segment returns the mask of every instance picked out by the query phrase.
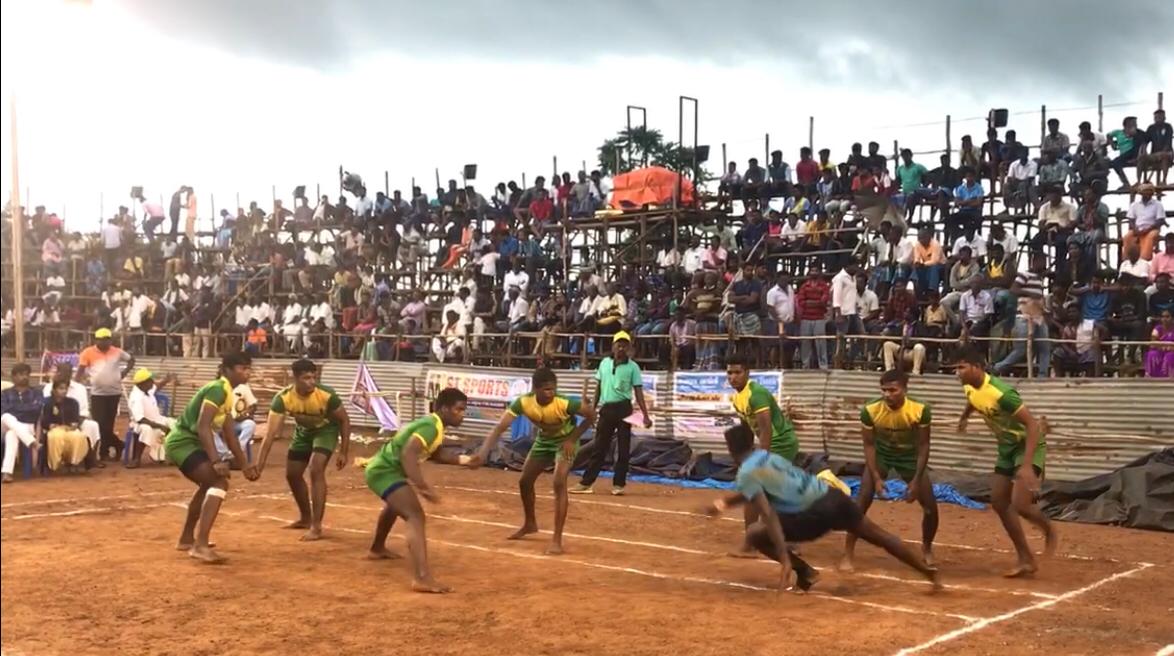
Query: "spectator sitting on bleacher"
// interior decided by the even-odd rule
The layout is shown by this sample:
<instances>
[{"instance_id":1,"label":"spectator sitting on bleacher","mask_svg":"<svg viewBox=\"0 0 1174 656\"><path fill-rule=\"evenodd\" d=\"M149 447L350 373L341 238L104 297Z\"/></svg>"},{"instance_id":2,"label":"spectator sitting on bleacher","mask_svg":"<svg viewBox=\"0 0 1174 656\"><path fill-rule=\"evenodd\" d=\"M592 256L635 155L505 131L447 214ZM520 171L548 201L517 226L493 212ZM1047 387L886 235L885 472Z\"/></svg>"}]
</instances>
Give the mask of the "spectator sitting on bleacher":
<instances>
[{"instance_id":1,"label":"spectator sitting on bleacher","mask_svg":"<svg viewBox=\"0 0 1174 656\"><path fill-rule=\"evenodd\" d=\"M1121 263L1119 268L1118 275L1122 277L1127 276L1148 281L1151 277L1151 268L1152 262L1141 259L1139 250L1137 244L1131 244L1123 248L1123 252L1124 258Z\"/></svg>"},{"instance_id":2,"label":"spectator sitting on bleacher","mask_svg":"<svg viewBox=\"0 0 1174 656\"><path fill-rule=\"evenodd\" d=\"M940 166L928 172L923 179L927 187L924 193L924 198L930 200L930 222L935 219L939 211L946 217L953 197L953 191L962 181L959 171L950 165L950 153L946 153L940 156Z\"/></svg>"},{"instance_id":3,"label":"spectator sitting on bleacher","mask_svg":"<svg viewBox=\"0 0 1174 656\"><path fill-rule=\"evenodd\" d=\"M1156 281L1157 277L1164 273L1174 275L1174 231L1166 233L1164 240L1164 245L1161 252L1154 255L1151 261L1150 270L1150 281ZM1147 291L1152 294L1152 289Z\"/></svg>"},{"instance_id":4,"label":"spectator sitting on bleacher","mask_svg":"<svg viewBox=\"0 0 1174 656\"><path fill-rule=\"evenodd\" d=\"M1143 290L1149 278L1124 273L1118 276L1117 290L1112 296L1111 317L1107 320L1109 333L1113 338L1128 341L1144 341L1147 337L1149 330L1148 300ZM1122 364L1142 364L1141 350L1137 345L1128 345L1118 348L1118 362Z\"/></svg>"},{"instance_id":5,"label":"spectator sitting on bleacher","mask_svg":"<svg viewBox=\"0 0 1174 656\"><path fill-rule=\"evenodd\" d=\"M1038 172L1038 164L1030 158L1026 147L1019 147L1015 155L1015 159L1008 165L1004 186L1004 203L1008 208L1021 210L1025 213L1034 212L1038 203L1035 179Z\"/></svg>"},{"instance_id":6,"label":"spectator sitting on bleacher","mask_svg":"<svg viewBox=\"0 0 1174 656\"><path fill-rule=\"evenodd\" d=\"M721 246L720 239L716 236L710 238L709 248L704 251L702 259L702 267L706 270L720 271L724 270L728 255L726 249ZM753 243L747 244L746 229L750 227L749 224L742 232L742 237L740 240L744 248L748 249L754 245ZM760 233L765 233L765 225L761 225Z\"/></svg>"},{"instance_id":7,"label":"spectator sitting on bleacher","mask_svg":"<svg viewBox=\"0 0 1174 656\"><path fill-rule=\"evenodd\" d=\"M1066 160L1058 158L1053 151L1044 151L1040 159L1038 171L1039 186L1043 189L1055 186L1063 191L1067 189L1067 182L1072 170Z\"/></svg>"},{"instance_id":8,"label":"spectator sitting on bleacher","mask_svg":"<svg viewBox=\"0 0 1174 656\"><path fill-rule=\"evenodd\" d=\"M742 200L745 202L752 198L758 198L761 196L769 197L769 189L766 185L768 178L766 170L760 166L756 158L750 158L746 170L742 176Z\"/></svg>"},{"instance_id":9,"label":"spectator sitting on bleacher","mask_svg":"<svg viewBox=\"0 0 1174 656\"><path fill-rule=\"evenodd\" d=\"M771 158L768 168L769 187L763 195L764 199L768 198L772 195L784 195L789 194L789 188L793 181L791 166L783 160L783 154L781 150L776 150L771 152ZM811 155L808 151L808 160Z\"/></svg>"},{"instance_id":10,"label":"spectator sitting on bleacher","mask_svg":"<svg viewBox=\"0 0 1174 656\"><path fill-rule=\"evenodd\" d=\"M1039 231L1030 243L1033 250L1038 251L1043 250L1045 246L1052 247L1055 253L1055 269L1063 268L1067 253L1067 243L1076 221L1076 209L1063 199L1063 190L1059 187L1053 186L1045 189L1046 202L1041 205L1038 214L1038 225Z\"/></svg>"},{"instance_id":11,"label":"spectator sitting on bleacher","mask_svg":"<svg viewBox=\"0 0 1174 656\"><path fill-rule=\"evenodd\" d=\"M816 162L813 157L811 148L805 146L800 148L800 159L795 168L795 181L799 184L807 188L812 188L821 177L821 165ZM825 153L821 151L821 158ZM831 155L829 150L826 155Z\"/></svg>"},{"instance_id":12,"label":"spectator sitting on bleacher","mask_svg":"<svg viewBox=\"0 0 1174 656\"><path fill-rule=\"evenodd\" d=\"M437 362L443 363L447 360L458 361L463 358L463 352L465 348L466 326L456 311L450 309L445 312L441 329L437 336L432 339L431 350Z\"/></svg>"},{"instance_id":13,"label":"spectator sitting on bleacher","mask_svg":"<svg viewBox=\"0 0 1174 656\"><path fill-rule=\"evenodd\" d=\"M1010 315L1012 297L1010 289L1016 277L1018 266L1016 257L1005 253L1003 245L999 243L990 243L987 261L983 274L992 292L995 304L996 322Z\"/></svg>"},{"instance_id":14,"label":"spectator sitting on bleacher","mask_svg":"<svg viewBox=\"0 0 1174 656\"><path fill-rule=\"evenodd\" d=\"M947 242L952 242L956 237L964 232L967 227L971 227L976 231L981 224L982 218L982 208L986 193L982 185L977 179L975 169L965 168L959 171L964 181L953 190L953 197L955 205L955 213L946 220L945 235Z\"/></svg>"},{"instance_id":15,"label":"spectator sitting on bleacher","mask_svg":"<svg viewBox=\"0 0 1174 656\"><path fill-rule=\"evenodd\" d=\"M958 259L960 253L963 248L970 248L971 256L981 265L985 260L987 253L987 239L977 234L974 228L967 226L964 230L962 235L957 238L953 243L951 247L950 255L947 259L951 264Z\"/></svg>"},{"instance_id":16,"label":"spectator sitting on bleacher","mask_svg":"<svg viewBox=\"0 0 1174 656\"><path fill-rule=\"evenodd\" d=\"M976 174L991 181L992 193L995 187L995 183L999 180L1002 167L1005 163L1002 159L1005 148L1003 142L998 139L998 130L992 127L987 129L987 139L981 147L982 165L980 169L976 169Z\"/></svg>"},{"instance_id":17,"label":"spectator sitting on bleacher","mask_svg":"<svg viewBox=\"0 0 1174 656\"><path fill-rule=\"evenodd\" d=\"M1151 260L1162 227L1166 225L1165 209L1160 202L1154 199L1155 187L1149 183L1143 183L1138 186L1139 200L1130 205L1127 215L1131 227L1121 240L1123 249L1134 243L1139 246L1141 257L1147 260Z\"/></svg>"},{"instance_id":18,"label":"spectator sitting on bleacher","mask_svg":"<svg viewBox=\"0 0 1174 656\"><path fill-rule=\"evenodd\" d=\"M1072 191L1074 197L1092 191L1099 195L1105 193L1108 185L1107 181L1110 168L1109 164L1102 153L1097 149L1092 141L1082 141L1078 147L1071 164L1071 172L1073 180Z\"/></svg>"},{"instance_id":19,"label":"spectator sitting on bleacher","mask_svg":"<svg viewBox=\"0 0 1174 656\"><path fill-rule=\"evenodd\" d=\"M821 173L821 177L816 186L818 197L817 209L824 211L833 216L845 214L850 209L851 203L850 197L845 193L843 182L837 176L835 170L824 168Z\"/></svg>"},{"instance_id":20,"label":"spectator sitting on bleacher","mask_svg":"<svg viewBox=\"0 0 1174 656\"><path fill-rule=\"evenodd\" d=\"M906 220L912 219L917 207L929 197L930 193L925 180L928 173L927 169L922 165L913 161L913 152L909 149L902 149L900 154L902 163L898 166L896 172L906 212Z\"/></svg>"},{"instance_id":21,"label":"spectator sitting on bleacher","mask_svg":"<svg viewBox=\"0 0 1174 656\"><path fill-rule=\"evenodd\" d=\"M1148 180L1148 172L1156 173L1156 185L1163 186L1167 185L1168 172L1174 162L1174 128L1166 122L1164 109L1159 108L1153 112L1154 122L1146 129L1144 141L1141 145L1141 153L1138 158L1139 175Z\"/></svg>"},{"instance_id":22,"label":"spectator sitting on bleacher","mask_svg":"<svg viewBox=\"0 0 1174 656\"><path fill-rule=\"evenodd\" d=\"M882 346L885 371L894 369L897 365L898 358L900 358L902 366L910 365L913 375L921 375L922 373L927 350L923 343L914 343L917 329L916 319L917 315L916 308L911 308L902 318L897 325L896 331L901 338L901 342L885 341Z\"/></svg>"},{"instance_id":23,"label":"spectator sitting on bleacher","mask_svg":"<svg viewBox=\"0 0 1174 656\"><path fill-rule=\"evenodd\" d=\"M961 296L959 300L959 307L960 325L966 328L969 334L976 337L985 337L989 335L994 313L994 300L990 291L985 288L986 282L981 273L972 277L969 282L968 288Z\"/></svg>"},{"instance_id":24,"label":"spectator sitting on bleacher","mask_svg":"<svg viewBox=\"0 0 1174 656\"><path fill-rule=\"evenodd\" d=\"M933 236L933 231L923 227L918 233L918 238L913 250L912 271L917 295L922 298L931 292L939 292L942 274L945 266L945 259L941 246Z\"/></svg>"},{"instance_id":25,"label":"spectator sitting on bleacher","mask_svg":"<svg viewBox=\"0 0 1174 656\"><path fill-rule=\"evenodd\" d=\"M1041 154L1049 154L1060 160L1069 160L1071 143L1069 137L1064 133L1059 131L1060 121L1054 117L1047 120L1047 132L1044 136L1041 145ZM1044 183L1041 178L1041 185Z\"/></svg>"},{"instance_id":26,"label":"spectator sitting on bleacher","mask_svg":"<svg viewBox=\"0 0 1174 656\"><path fill-rule=\"evenodd\" d=\"M1111 161L1110 165L1116 173L1121 183L1120 190L1125 191L1130 190L1130 184L1123 167L1136 165L1146 134L1137 130L1137 117L1129 116L1123 119L1122 129L1112 131L1107 136L1109 144L1118 152L1118 156Z\"/></svg>"},{"instance_id":27,"label":"spectator sitting on bleacher","mask_svg":"<svg viewBox=\"0 0 1174 656\"><path fill-rule=\"evenodd\" d=\"M956 317L958 313L959 302L963 293L969 289L973 278L981 278L981 266L972 256L970 247L964 245L959 251L957 258L950 270L949 277L949 284L950 292L940 301L952 317Z\"/></svg>"}]
</instances>

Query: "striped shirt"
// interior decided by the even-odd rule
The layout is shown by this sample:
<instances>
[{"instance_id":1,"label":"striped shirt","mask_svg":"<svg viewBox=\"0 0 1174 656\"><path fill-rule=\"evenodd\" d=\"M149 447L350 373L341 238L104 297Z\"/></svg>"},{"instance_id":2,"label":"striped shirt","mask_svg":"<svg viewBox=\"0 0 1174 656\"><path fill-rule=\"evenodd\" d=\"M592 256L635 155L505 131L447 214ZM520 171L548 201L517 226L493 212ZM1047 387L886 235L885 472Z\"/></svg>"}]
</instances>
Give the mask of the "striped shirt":
<instances>
[{"instance_id":1,"label":"striped shirt","mask_svg":"<svg viewBox=\"0 0 1174 656\"><path fill-rule=\"evenodd\" d=\"M1028 270L1018 272L1016 282L1021 289L1021 294L1018 300L1018 311L1021 316L1041 318L1043 311L1042 303L1044 296L1043 280L1041 276Z\"/></svg>"}]
</instances>

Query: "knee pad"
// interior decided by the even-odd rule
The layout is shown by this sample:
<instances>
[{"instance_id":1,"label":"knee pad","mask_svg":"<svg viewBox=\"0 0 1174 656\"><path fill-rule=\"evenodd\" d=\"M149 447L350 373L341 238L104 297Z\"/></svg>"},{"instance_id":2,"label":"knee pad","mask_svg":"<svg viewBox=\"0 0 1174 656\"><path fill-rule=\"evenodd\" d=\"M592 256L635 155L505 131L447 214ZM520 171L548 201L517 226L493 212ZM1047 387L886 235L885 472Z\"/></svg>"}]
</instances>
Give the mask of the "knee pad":
<instances>
[{"instance_id":1,"label":"knee pad","mask_svg":"<svg viewBox=\"0 0 1174 656\"><path fill-rule=\"evenodd\" d=\"M222 501L226 499L228 493L226 489L224 489L217 487L211 487L205 492L206 496L216 497L222 500Z\"/></svg>"}]
</instances>

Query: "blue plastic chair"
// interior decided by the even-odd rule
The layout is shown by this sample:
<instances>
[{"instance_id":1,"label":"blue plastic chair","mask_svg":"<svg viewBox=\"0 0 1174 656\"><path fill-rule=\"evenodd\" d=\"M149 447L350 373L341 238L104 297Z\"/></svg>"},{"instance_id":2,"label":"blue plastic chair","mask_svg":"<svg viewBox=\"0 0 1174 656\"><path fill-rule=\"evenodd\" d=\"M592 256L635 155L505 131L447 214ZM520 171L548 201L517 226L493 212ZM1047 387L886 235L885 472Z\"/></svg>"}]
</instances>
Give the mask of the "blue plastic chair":
<instances>
[{"instance_id":1,"label":"blue plastic chair","mask_svg":"<svg viewBox=\"0 0 1174 656\"><path fill-rule=\"evenodd\" d=\"M122 454L122 461L124 465L129 464L132 456L138 444L138 436L134 429L134 425L129 425L124 436L124 448ZM167 394L160 392L156 392L156 401L161 414L165 416L170 414L171 400Z\"/></svg>"}]
</instances>

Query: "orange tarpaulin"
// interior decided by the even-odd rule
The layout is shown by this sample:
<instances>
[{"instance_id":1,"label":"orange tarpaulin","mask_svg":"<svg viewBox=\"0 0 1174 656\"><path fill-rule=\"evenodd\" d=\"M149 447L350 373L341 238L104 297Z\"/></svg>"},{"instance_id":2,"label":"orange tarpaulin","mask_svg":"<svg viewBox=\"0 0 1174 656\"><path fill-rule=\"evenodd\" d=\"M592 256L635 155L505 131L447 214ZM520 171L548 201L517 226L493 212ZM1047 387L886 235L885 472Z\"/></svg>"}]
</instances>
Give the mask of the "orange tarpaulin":
<instances>
[{"instance_id":1,"label":"orange tarpaulin","mask_svg":"<svg viewBox=\"0 0 1174 656\"><path fill-rule=\"evenodd\" d=\"M637 209L645 205L670 205L679 179L681 187L681 205L691 205L694 200L694 188L691 180L662 167L647 167L616 176L613 180L613 189L611 207L618 209Z\"/></svg>"}]
</instances>

